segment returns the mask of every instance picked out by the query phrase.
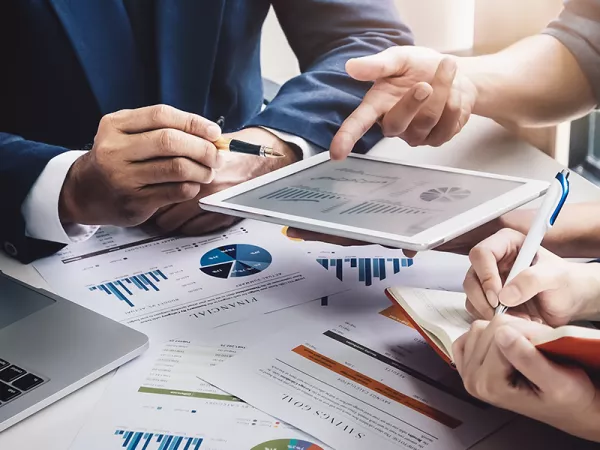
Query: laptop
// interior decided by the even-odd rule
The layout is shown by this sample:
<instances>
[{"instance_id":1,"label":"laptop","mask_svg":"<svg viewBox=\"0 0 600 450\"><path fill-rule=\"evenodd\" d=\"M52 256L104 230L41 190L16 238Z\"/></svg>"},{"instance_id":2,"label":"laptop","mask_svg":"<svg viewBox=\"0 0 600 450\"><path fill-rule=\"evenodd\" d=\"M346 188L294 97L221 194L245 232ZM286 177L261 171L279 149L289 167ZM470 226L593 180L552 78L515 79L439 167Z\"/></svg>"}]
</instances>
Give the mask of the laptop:
<instances>
[{"instance_id":1,"label":"laptop","mask_svg":"<svg viewBox=\"0 0 600 450\"><path fill-rule=\"evenodd\" d=\"M50 293L27 285L0 272L0 432L138 356L148 348L149 340L145 335Z\"/></svg>"}]
</instances>

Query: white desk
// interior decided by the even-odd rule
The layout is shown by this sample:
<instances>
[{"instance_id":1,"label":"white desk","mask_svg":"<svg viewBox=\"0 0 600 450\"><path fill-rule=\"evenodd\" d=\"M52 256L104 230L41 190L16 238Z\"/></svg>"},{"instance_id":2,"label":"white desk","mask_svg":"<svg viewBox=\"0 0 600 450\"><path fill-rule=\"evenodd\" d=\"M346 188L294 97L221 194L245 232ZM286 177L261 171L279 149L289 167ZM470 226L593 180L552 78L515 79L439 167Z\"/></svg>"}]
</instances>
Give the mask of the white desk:
<instances>
[{"instance_id":1,"label":"white desk","mask_svg":"<svg viewBox=\"0 0 600 450\"><path fill-rule=\"evenodd\" d=\"M473 118L462 134L440 149L426 148L412 149L399 140L384 141L373 150L374 155L403 158L407 161L444 165L547 180L554 176L559 168L557 163L539 151L511 136L495 123L485 119ZM100 398L110 379L109 375L0 434L0 450L31 450L35 449L56 450L66 450ZM598 447L573 438L550 428L525 419L519 419L514 423L477 445L476 449L529 449L548 448L581 449ZM31 267L21 265L0 254L0 269L11 275L33 284L46 287L43 281ZM600 200L600 190L576 174L573 174L570 202L579 202Z\"/></svg>"}]
</instances>

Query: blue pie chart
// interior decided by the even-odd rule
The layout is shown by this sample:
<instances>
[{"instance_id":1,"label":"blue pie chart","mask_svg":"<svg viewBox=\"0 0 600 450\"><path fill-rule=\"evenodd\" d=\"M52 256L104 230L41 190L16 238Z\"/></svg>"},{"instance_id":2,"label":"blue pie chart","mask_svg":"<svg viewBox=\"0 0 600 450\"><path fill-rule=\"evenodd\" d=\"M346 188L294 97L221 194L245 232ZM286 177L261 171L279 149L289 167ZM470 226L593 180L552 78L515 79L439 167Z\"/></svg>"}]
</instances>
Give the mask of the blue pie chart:
<instances>
[{"instance_id":1,"label":"blue pie chart","mask_svg":"<svg viewBox=\"0 0 600 450\"><path fill-rule=\"evenodd\" d=\"M234 244L216 248L206 253L201 257L200 264L200 270L207 275L217 278L223 279L244 277L257 274L268 268L272 261L272 255L266 250L257 246L246 244Z\"/></svg>"}]
</instances>

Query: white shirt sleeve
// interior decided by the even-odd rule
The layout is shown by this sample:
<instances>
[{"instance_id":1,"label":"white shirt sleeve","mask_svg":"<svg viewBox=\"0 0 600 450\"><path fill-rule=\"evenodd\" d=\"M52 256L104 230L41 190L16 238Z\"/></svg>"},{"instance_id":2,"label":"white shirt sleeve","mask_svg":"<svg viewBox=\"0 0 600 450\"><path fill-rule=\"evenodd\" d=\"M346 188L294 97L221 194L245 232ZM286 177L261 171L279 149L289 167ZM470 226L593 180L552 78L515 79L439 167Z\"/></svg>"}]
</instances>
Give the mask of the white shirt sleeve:
<instances>
[{"instance_id":1,"label":"white shirt sleeve","mask_svg":"<svg viewBox=\"0 0 600 450\"><path fill-rule=\"evenodd\" d=\"M294 144L302 150L303 160L309 158L321 152L320 148L310 143L304 139L300 137L284 132L278 131L270 128L264 127L263 128L276 136L284 142Z\"/></svg>"},{"instance_id":2,"label":"white shirt sleeve","mask_svg":"<svg viewBox=\"0 0 600 450\"><path fill-rule=\"evenodd\" d=\"M85 241L93 236L99 227L74 224L62 225L59 216L59 198L67 173L75 161L86 152L82 151L70 151L59 155L50 160L32 187L22 205L21 211L26 223L26 235L35 239L66 244Z\"/></svg>"}]
</instances>

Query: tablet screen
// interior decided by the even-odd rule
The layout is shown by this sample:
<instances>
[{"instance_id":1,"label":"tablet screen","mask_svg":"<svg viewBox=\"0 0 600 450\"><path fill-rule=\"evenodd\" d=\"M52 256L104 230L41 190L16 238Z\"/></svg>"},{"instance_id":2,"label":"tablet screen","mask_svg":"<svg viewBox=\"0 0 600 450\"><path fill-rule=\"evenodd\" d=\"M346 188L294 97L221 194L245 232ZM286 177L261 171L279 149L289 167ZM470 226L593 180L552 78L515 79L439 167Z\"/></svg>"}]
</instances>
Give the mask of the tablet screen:
<instances>
[{"instance_id":1,"label":"tablet screen","mask_svg":"<svg viewBox=\"0 0 600 450\"><path fill-rule=\"evenodd\" d=\"M448 172L356 158L348 158L341 162L327 161L231 198L226 202L270 211L406 236L413 236L460 214L522 186L524 182L489 178L481 176Z\"/></svg>"}]
</instances>

